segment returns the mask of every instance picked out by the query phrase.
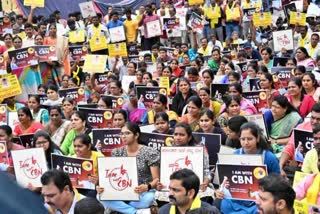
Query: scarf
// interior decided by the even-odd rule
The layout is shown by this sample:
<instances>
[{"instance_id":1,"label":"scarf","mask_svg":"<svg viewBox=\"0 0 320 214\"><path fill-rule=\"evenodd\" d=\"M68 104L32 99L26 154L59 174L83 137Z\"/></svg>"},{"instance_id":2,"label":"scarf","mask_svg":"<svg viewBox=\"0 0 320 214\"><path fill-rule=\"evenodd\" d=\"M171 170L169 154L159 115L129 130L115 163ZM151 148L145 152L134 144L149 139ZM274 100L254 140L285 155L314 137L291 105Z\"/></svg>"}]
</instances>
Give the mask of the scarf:
<instances>
[{"instance_id":1,"label":"scarf","mask_svg":"<svg viewBox=\"0 0 320 214\"><path fill-rule=\"evenodd\" d=\"M307 202L311 204L316 204L317 202L318 194L320 190L320 174L317 174L314 178L312 183L307 192L306 197Z\"/></svg>"},{"instance_id":2,"label":"scarf","mask_svg":"<svg viewBox=\"0 0 320 214\"><path fill-rule=\"evenodd\" d=\"M197 209L201 207L201 201L199 196L195 196L197 197L193 200L190 210L192 210ZM171 205L170 212L169 214L176 214L176 207L175 205Z\"/></svg>"},{"instance_id":3,"label":"scarf","mask_svg":"<svg viewBox=\"0 0 320 214\"><path fill-rule=\"evenodd\" d=\"M303 39L301 35L300 36L300 41L299 45L300 47L304 47L307 41L309 36L308 33L307 33Z\"/></svg>"}]
</instances>

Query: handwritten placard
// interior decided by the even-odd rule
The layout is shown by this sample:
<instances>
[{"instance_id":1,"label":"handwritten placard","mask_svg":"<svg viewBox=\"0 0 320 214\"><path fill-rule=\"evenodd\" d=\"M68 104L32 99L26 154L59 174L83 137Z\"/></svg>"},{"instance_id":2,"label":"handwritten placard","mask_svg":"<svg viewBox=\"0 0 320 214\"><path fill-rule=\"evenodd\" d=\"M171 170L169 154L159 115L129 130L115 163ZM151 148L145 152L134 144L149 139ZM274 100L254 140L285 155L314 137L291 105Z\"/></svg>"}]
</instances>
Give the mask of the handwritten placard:
<instances>
[{"instance_id":1,"label":"handwritten placard","mask_svg":"<svg viewBox=\"0 0 320 214\"><path fill-rule=\"evenodd\" d=\"M92 17L97 15L96 14L93 3L94 2L90 1L88 2L84 2L79 4L80 10L83 18L86 18L90 16Z\"/></svg>"},{"instance_id":2,"label":"handwritten placard","mask_svg":"<svg viewBox=\"0 0 320 214\"><path fill-rule=\"evenodd\" d=\"M117 26L119 27L110 28L109 31L110 39L112 43L114 43L119 42L127 40L126 39L124 28L123 26Z\"/></svg>"}]
</instances>

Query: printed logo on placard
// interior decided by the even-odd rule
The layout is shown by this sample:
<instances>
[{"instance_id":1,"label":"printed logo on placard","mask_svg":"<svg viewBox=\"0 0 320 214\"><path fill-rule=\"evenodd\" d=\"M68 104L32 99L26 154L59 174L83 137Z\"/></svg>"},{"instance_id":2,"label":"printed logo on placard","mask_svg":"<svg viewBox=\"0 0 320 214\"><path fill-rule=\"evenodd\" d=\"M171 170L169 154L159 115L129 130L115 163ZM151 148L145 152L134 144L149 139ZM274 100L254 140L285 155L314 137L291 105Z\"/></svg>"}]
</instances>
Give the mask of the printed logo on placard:
<instances>
[{"instance_id":1,"label":"printed logo on placard","mask_svg":"<svg viewBox=\"0 0 320 214\"><path fill-rule=\"evenodd\" d=\"M192 161L189 159L188 154L185 158L181 158L176 160L174 163L170 163L169 166L170 169L171 167L171 172L173 172L183 169L187 168L188 169L193 170L193 166Z\"/></svg>"},{"instance_id":2,"label":"printed logo on placard","mask_svg":"<svg viewBox=\"0 0 320 214\"><path fill-rule=\"evenodd\" d=\"M266 172L264 168L260 167L256 167L253 171L254 176L256 179L260 179L266 176Z\"/></svg>"},{"instance_id":3,"label":"printed logo on placard","mask_svg":"<svg viewBox=\"0 0 320 214\"><path fill-rule=\"evenodd\" d=\"M128 187L132 187L132 180L128 174L126 169L125 169L122 164L121 167L119 167L112 169L109 170L108 168L106 171L106 178L108 178L111 186L114 189L118 191L122 191L128 188Z\"/></svg>"},{"instance_id":4,"label":"printed logo on placard","mask_svg":"<svg viewBox=\"0 0 320 214\"><path fill-rule=\"evenodd\" d=\"M20 169L22 169L24 174L29 178L31 179L35 179L40 176L42 175L42 169L39 164L37 160L32 156L32 157L25 160L19 162Z\"/></svg>"}]
</instances>

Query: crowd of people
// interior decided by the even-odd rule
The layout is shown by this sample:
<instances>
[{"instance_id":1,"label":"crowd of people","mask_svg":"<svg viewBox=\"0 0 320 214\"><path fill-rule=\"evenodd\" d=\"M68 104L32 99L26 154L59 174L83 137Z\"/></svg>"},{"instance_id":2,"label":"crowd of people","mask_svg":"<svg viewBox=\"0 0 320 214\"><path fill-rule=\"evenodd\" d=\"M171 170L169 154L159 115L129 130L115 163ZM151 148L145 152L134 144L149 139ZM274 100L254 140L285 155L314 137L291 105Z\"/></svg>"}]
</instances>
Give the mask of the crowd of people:
<instances>
[{"instance_id":1,"label":"crowd of people","mask_svg":"<svg viewBox=\"0 0 320 214\"><path fill-rule=\"evenodd\" d=\"M320 1L304 0L293 2L286 0L266 1L262 0L239 0L181 1L160 0L158 5L152 2L140 6L135 12L130 8L120 11L110 5L106 14L97 13L84 19L79 11L70 13L67 20L61 18L58 10L48 16L44 14L36 16L37 8L33 6L27 15L4 14L0 47L0 53L3 60L2 74L12 74L17 76L22 92L12 97L4 96L1 102L6 105L9 122L15 114L18 121L13 125L0 125L0 141L6 141L9 163L0 163L0 169L12 179L15 177L11 151L27 149L13 139L26 134L34 134L30 147L43 148L49 170L41 176L42 188L28 185L28 191L41 195L47 211L51 213L105 213L152 213L170 214L179 213L294 213L293 204L295 199L315 206L320 204L320 85ZM259 180L259 191L253 201L229 199L227 188L213 182L216 175L215 166L208 164L211 153L205 150L203 160L203 181L192 170L184 169L174 172L170 177L169 193L164 198L159 196L164 189L160 181L161 158L159 150L141 144L141 126L154 124L153 133L171 135L173 139L171 145L179 147L200 147L204 145L193 136L194 132L220 135L221 146L232 149L235 155L261 155L269 175ZM122 146L111 151L113 157L137 157L138 185L134 191L139 194L139 201L99 201L99 195L108 190L99 185L98 158L103 156L100 145L93 142L93 133L85 111L77 109L80 104L92 105L98 109L112 109L112 128L121 129L120 135ZM90 55L111 55L108 45L115 43L111 40L112 28L123 28L127 50L127 56L108 57L105 67L108 82L101 84L96 80L97 73L87 73L83 68L83 60L71 56L69 48L75 46L86 46ZM56 154L92 160L94 169L89 181L95 186L94 190L75 189L67 173L52 168L52 154ZM23 67L17 67L16 60L9 55L11 51L42 45L55 46L56 58ZM167 78L168 84L166 96L160 93L154 97L150 110L137 94L137 86L163 87L161 77ZM293 129L313 132L312 147L301 161L297 161L297 147ZM58 91L72 88L84 89L85 102L79 103L72 97L60 97ZM242 94L251 91L263 91L268 102L261 108ZM291 29L289 37L292 47L277 47L275 33ZM308 174L295 187L291 188L295 173L301 171ZM114 109L111 98L105 95L123 98L124 102L120 109ZM263 114L264 126L248 120L247 116ZM213 95L213 85L226 85L226 91L218 96ZM254 13L258 13L261 20L272 14L264 26L257 25ZM290 69L290 78L284 80L282 71ZM297 12L299 22L293 23L292 12ZM157 26L162 30L156 34ZM153 29L150 23L157 23ZM274 68L278 69L279 73L274 73ZM131 82L125 82L130 76ZM253 79L256 84L252 87Z\"/></svg>"}]
</instances>

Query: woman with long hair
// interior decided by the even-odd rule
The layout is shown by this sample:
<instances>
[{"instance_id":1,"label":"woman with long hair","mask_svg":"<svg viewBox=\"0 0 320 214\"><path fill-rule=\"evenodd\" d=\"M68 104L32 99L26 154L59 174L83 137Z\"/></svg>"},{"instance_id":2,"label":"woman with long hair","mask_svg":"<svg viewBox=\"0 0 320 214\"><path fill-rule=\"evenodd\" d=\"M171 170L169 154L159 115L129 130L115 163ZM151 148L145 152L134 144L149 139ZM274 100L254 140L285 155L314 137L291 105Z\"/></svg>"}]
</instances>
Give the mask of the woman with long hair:
<instances>
[{"instance_id":1,"label":"woman with long hair","mask_svg":"<svg viewBox=\"0 0 320 214\"><path fill-rule=\"evenodd\" d=\"M297 65L301 65L307 67L315 67L316 65L315 61L310 57L308 51L307 52L306 48L302 47L298 47L296 50L296 55Z\"/></svg>"},{"instance_id":2,"label":"woman with long hair","mask_svg":"<svg viewBox=\"0 0 320 214\"><path fill-rule=\"evenodd\" d=\"M317 102L319 101L320 93L320 88L318 83L316 79L314 74L310 72L306 72L308 73L303 74L302 79L302 83L303 89L306 95L312 96L315 102Z\"/></svg>"},{"instance_id":3,"label":"woman with long hair","mask_svg":"<svg viewBox=\"0 0 320 214\"><path fill-rule=\"evenodd\" d=\"M195 96L191 96L187 101L187 107L186 105L187 113L181 116L179 123L184 122L190 125L191 129L194 131L198 131L200 127L199 126L199 121L200 111L202 107L202 101L199 96L193 95Z\"/></svg>"},{"instance_id":4,"label":"woman with long hair","mask_svg":"<svg viewBox=\"0 0 320 214\"><path fill-rule=\"evenodd\" d=\"M269 105L270 108L271 106L271 104L273 99L276 95L280 95L280 93L279 91L275 89L273 78L271 74L269 73L262 73L259 79L260 79L260 85L261 89L265 91L266 92Z\"/></svg>"},{"instance_id":5,"label":"woman with long hair","mask_svg":"<svg viewBox=\"0 0 320 214\"><path fill-rule=\"evenodd\" d=\"M18 115L19 123L15 126L13 131L13 135L18 137L19 136L23 134L32 134L39 130L42 130L43 128L42 124L39 122L33 120L33 117L31 112L29 108L25 107L23 107L19 109L17 113Z\"/></svg>"}]
</instances>

